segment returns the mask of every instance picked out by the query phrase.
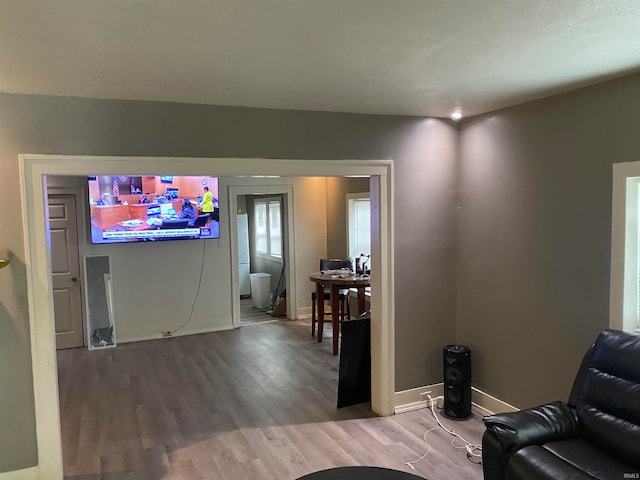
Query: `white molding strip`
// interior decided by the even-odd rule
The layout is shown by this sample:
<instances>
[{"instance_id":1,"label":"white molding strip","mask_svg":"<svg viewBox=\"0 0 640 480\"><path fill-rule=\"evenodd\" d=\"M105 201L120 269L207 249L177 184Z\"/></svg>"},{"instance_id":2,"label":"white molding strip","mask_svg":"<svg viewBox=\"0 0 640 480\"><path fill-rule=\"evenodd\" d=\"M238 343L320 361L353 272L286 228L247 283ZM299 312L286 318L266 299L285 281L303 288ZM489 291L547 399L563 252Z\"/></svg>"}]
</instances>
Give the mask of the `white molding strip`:
<instances>
[{"instance_id":1,"label":"white molding strip","mask_svg":"<svg viewBox=\"0 0 640 480\"><path fill-rule=\"evenodd\" d=\"M39 477L39 469L37 466L24 469L14 471L4 472L0 473L0 480L37 480Z\"/></svg>"},{"instance_id":2,"label":"white molding strip","mask_svg":"<svg viewBox=\"0 0 640 480\"><path fill-rule=\"evenodd\" d=\"M486 393L472 386L472 406L476 408L477 412L482 415L490 415L496 413L503 413L519 411L520 409Z\"/></svg>"},{"instance_id":3,"label":"white molding strip","mask_svg":"<svg viewBox=\"0 0 640 480\"><path fill-rule=\"evenodd\" d=\"M311 319L312 315L312 307L310 306L308 307L298 307L297 312L297 320Z\"/></svg>"},{"instance_id":4,"label":"white molding strip","mask_svg":"<svg viewBox=\"0 0 640 480\"><path fill-rule=\"evenodd\" d=\"M372 214L371 259L372 280L371 329L371 409L379 415L392 415L394 410L395 374L395 305L393 252L394 248L394 173L393 160L216 158L174 157L124 157L40 155L20 154L19 159L23 228L34 399L39 472L47 475L47 480L62 480L63 467L54 326L50 257L46 224L46 189L43 179L49 175L112 175L151 172L156 174L191 175L213 175L223 177L267 175L313 177L366 175L370 177L370 187Z\"/></svg>"},{"instance_id":5,"label":"white molding strip","mask_svg":"<svg viewBox=\"0 0 640 480\"><path fill-rule=\"evenodd\" d=\"M638 254L637 250L638 222L638 200L640 196L640 161L613 164L612 191L610 290L609 313L609 327L630 332L640 329L637 317L638 296L636 292L636 285L638 277Z\"/></svg>"},{"instance_id":6,"label":"white molding strip","mask_svg":"<svg viewBox=\"0 0 640 480\"><path fill-rule=\"evenodd\" d=\"M435 384L419 387L397 392L394 395L394 413L397 414L406 412L418 409L430 407L428 397L425 395L430 395L434 399L443 395L443 382Z\"/></svg>"},{"instance_id":7,"label":"white molding strip","mask_svg":"<svg viewBox=\"0 0 640 480\"><path fill-rule=\"evenodd\" d=\"M429 408L430 406L427 394L434 400L443 396L443 382L397 392L394 395L394 413L398 414L422 408ZM518 408L496 398L472 386L472 409L478 414L483 416L498 413L511 412L518 411Z\"/></svg>"},{"instance_id":8,"label":"white molding strip","mask_svg":"<svg viewBox=\"0 0 640 480\"><path fill-rule=\"evenodd\" d=\"M233 325L224 325L226 326L221 326L198 329L190 330L180 331L170 336L166 337L160 333L156 334L150 334L130 337L124 339L120 338L118 341L119 344L129 343L142 341L162 339L167 339L191 335L224 331L233 329Z\"/></svg>"}]
</instances>

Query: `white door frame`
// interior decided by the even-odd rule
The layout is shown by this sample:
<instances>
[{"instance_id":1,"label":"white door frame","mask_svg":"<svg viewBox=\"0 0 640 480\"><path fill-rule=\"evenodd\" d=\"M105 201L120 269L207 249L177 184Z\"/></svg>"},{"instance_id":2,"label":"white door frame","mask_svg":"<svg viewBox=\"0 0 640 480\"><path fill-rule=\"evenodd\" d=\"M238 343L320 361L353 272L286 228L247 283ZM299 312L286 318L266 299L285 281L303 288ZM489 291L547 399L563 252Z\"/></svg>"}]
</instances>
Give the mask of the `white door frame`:
<instances>
[{"instance_id":1,"label":"white door frame","mask_svg":"<svg viewBox=\"0 0 640 480\"><path fill-rule=\"evenodd\" d=\"M254 176L261 175L299 176L355 176L370 175L372 188L372 290L371 307L372 411L382 415L393 415L393 398L395 387L393 255L393 163L389 160L316 160L163 157L117 157L38 155L24 154L19 156L22 213L24 234L30 333L38 456L37 478L63 480L63 471L53 309L50 252L47 239L48 226L45 177L51 175L139 175L147 174L166 175Z\"/></svg>"},{"instance_id":2,"label":"white door frame","mask_svg":"<svg viewBox=\"0 0 640 480\"><path fill-rule=\"evenodd\" d=\"M285 267L285 273L286 305L289 315L294 314L294 319L297 314L295 263L294 219L293 185L277 186L266 185L244 186L230 185L229 190L229 203L230 235L231 257L232 264L231 273L231 281L233 299L232 304L232 320L234 329L241 326L240 306L239 274L238 257L237 212L237 195L265 194L284 195L287 206L287 233L286 248L284 253Z\"/></svg>"}]
</instances>

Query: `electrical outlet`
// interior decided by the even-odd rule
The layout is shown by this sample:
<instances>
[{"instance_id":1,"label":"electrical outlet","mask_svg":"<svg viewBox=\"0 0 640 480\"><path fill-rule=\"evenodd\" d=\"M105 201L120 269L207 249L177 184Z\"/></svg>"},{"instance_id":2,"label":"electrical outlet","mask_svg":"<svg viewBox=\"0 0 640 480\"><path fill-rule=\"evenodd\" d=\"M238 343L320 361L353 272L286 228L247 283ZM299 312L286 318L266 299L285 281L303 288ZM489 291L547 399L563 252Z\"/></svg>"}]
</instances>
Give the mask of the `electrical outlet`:
<instances>
[{"instance_id":1,"label":"electrical outlet","mask_svg":"<svg viewBox=\"0 0 640 480\"><path fill-rule=\"evenodd\" d=\"M420 396L421 400L427 402L427 406L430 407L431 407L431 403L429 399L429 395L431 395L431 391L427 391L425 392L421 392Z\"/></svg>"},{"instance_id":2,"label":"electrical outlet","mask_svg":"<svg viewBox=\"0 0 640 480\"><path fill-rule=\"evenodd\" d=\"M164 337L168 337L172 336L172 335L171 331L162 331L162 336Z\"/></svg>"}]
</instances>

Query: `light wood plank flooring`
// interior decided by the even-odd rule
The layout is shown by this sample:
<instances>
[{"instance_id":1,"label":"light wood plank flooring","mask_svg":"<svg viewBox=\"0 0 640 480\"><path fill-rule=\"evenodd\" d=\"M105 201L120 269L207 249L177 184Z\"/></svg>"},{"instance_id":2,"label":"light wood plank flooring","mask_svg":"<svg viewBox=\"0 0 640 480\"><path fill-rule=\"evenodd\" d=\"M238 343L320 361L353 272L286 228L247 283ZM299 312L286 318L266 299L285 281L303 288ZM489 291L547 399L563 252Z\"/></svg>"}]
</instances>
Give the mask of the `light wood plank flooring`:
<instances>
[{"instance_id":1,"label":"light wood plank flooring","mask_svg":"<svg viewBox=\"0 0 640 480\"><path fill-rule=\"evenodd\" d=\"M417 459L427 450L422 435L437 424L426 409L389 417L377 417L363 404L339 410L335 409L337 386L338 357L331 356L331 342L326 339L320 344L310 337L310 326L302 322L280 321L254 325L230 331L127 344L99 351L77 349L58 351L58 364L65 479L92 480L294 479L314 471L344 465L373 465L413 472L431 480L482 480L481 466L468 462L464 450L450 446L452 437L440 430L426 434L433 450L413 471L404 462ZM479 442L483 429L479 418L475 416L466 421L443 421L471 442Z\"/></svg>"},{"instance_id":2,"label":"light wood plank flooring","mask_svg":"<svg viewBox=\"0 0 640 480\"><path fill-rule=\"evenodd\" d=\"M273 317L272 315L265 312L254 307L251 298L242 298L240 301L240 315L241 325L249 325L259 323L269 322L281 320L281 319Z\"/></svg>"}]
</instances>

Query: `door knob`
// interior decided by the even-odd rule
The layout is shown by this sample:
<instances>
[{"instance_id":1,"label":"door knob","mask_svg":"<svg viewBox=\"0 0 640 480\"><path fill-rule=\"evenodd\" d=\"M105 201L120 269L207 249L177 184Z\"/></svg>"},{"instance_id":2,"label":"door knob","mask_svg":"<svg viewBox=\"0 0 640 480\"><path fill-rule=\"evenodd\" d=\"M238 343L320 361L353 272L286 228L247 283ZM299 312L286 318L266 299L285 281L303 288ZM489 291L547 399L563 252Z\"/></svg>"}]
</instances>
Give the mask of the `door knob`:
<instances>
[{"instance_id":1,"label":"door knob","mask_svg":"<svg viewBox=\"0 0 640 480\"><path fill-rule=\"evenodd\" d=\"M71 276L71 280L74 282L76 282L80 279L78 277L74 276L72 278Z\"/></svg>"}]
</instances>

